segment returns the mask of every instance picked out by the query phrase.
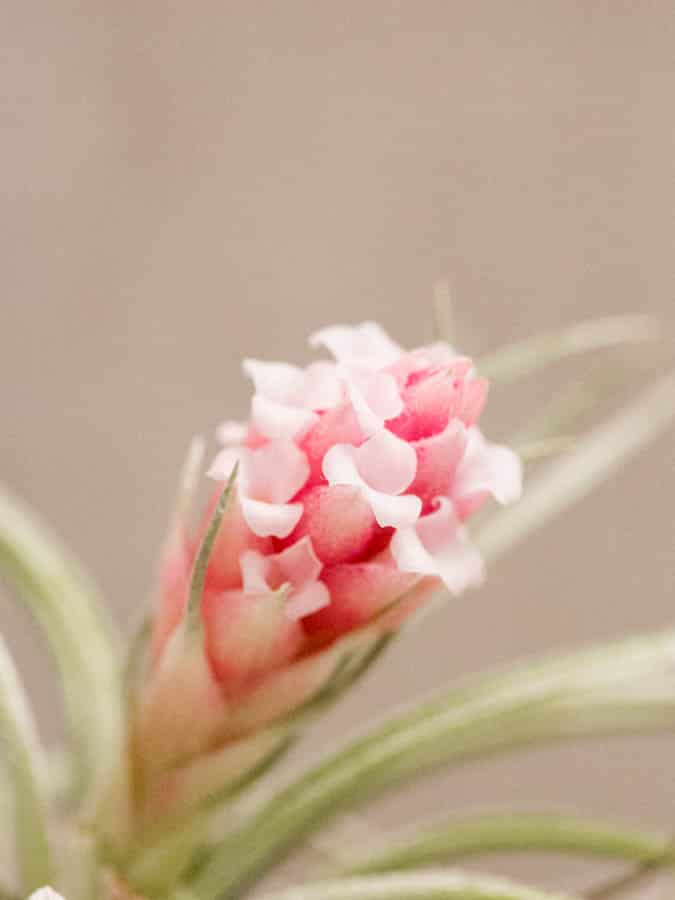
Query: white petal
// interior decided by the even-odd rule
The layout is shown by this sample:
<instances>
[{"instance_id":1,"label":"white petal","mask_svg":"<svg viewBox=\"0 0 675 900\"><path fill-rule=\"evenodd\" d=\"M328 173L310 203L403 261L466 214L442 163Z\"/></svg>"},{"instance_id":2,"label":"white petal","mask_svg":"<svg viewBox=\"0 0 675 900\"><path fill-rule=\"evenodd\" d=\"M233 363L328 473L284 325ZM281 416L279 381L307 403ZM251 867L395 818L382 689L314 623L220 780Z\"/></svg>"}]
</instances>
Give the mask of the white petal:
<instances>
[{"instance_id":1,"label":"white petal","mask_svg":"<svg viewBox=\"0 0 675 900\"><path fill-rule=\"evenodd\" d=\"M335 444L327 451L323 459L322 466L323 473L330 485L348 485L362 487L364 483L357 468L354 453L356 448L343 444Z\"/></svg>"},{"instance_id":2,"label":"white petal","mask_svg":"<svg viewBox=\"0 0 675 900\"><path fill-rule=\"evenodd\" d=\"M330 604L330 594L325 584L319 581L314 581L298 591L293 592L290 598L286 603L285 607L285 611L288 618L294 621L298 620Z\"/></svg>"},{"instance_id":3,"label":"white petal","mask_svg":"<svg viewBox=\"0 0 675 900\"><path fill-rule=\"evenodd\" d=\"M395 532L390 543L390 549L393 557L400 571L415 573L422 575L438 575L437 568L432 556L424 546L414 526L399 529Z\"/></svg>"},{"instance_id":4,"label":"white petal","mask_svg":"<svg viewBox=\"0 0 675 900\"><path fill-rule=\"evenodd\" d=\"M252 401L252 422L256 430L262 435L273 440L283 439L288 440L299 437L308 431L318 420L318 416L312 411L296 406L287 405L267 398L261 393L256 393Z\"/></svg>"},{"instance_id":5,"label":"white petal","mask_svg":"<svg viewBox=\"0 0 675 900\"><path fill-rule=\"evenodd\" d=\"M339 362L352 363L360 363L372 369L382 368L395 362L403 353L402 348L392 341L380 326L373 322L366 322L356 326L332 326L322 329L310 336L310 344L314 347L324 346Z\"/></svg>"},{"instance_id":6,"label":"white petal","mask_svg":"<svg viewBox=\"0 0 675 900\"><path fill-rule=\"evenodd\" d=\"M330 484L344 484L358 487L369 504L378 523L382 527L402 528L413 525L421 511L421 499L412 495L397 496L379 491L369 486L361 475L357 466L358 454L361 448L355 448L348 445L335 445L325 454L323 462L323 472ZM363 460L369 475L374 474L370 471L371 461L371 454L368 450ZM388 478L390 484L394 483L392 475L403 475L403 466L399 466L399 472L390 472ZM406 480L401 478L395 487ZM394 436L390 436L395 441L400 441Z\"/></svg>"},{"instance_id":7,"label":"white petal","mask_svg":"<svg viewBox=\"0 0 675 900\"><path fill-rule=\"evenodd\" d=\"M464 529L459 526L451 503L445 497L439 501L438 509L418 521L416 527L399 530L393 537L389 547L400 571L439 576L451 593L456 595L482 581L484 571L482 559L478 551L470 541Z\"/></svg>"},{"instance_id":8,"label":"white petal","mask_svg":"<svg viewBox=\"0 0 675 900\"><path fill-rule=\"evenodd\" d=\"M523 478L522 463L519 456L507 446L492 444L489 446L490 462L493 474L493 483L492 492L496 500L503 505L517 501L522 494Z\"/></svg>"},{"instance_id":9,"label":"white petal","mask_svg":"<svg viewBox=\"0 0 675 900\"><path fill-rule=\"evenodd\" d=\"M247 481L246 463L247 451L240 448L226 447L217 454L207 473L208 477L220 481L225 481L229 478L236 463L240 462L240 469L238 475L238 490L245 493Z\"/></svg>"},{"instance_id":10,"label":"white petal","mask_svg":"<svg viewBox=\"0 0 675 900\"><path fill-rule=\"evenodd\" d=\"M303 507L301 503L289 504L275 504L263 502L242 497L241 502L243 516L252 532L258 536L285 538L293 531L302 515Z\"/></svg>"},{"instance_id":11,"label":"white petal","mask_svg":"<svg viewBox=\"0 0 675 900\"><path fill-rule=\"evenodd\" d=\"M304 374L301 368L285 363L269 362L252 359L245 359L242 365L244 372L252 379L256 391L268 399L276 402L293 404L302 388L304 381Z\"/></svg>"},{"instance_id":12,"label":"white petal","mask_svg":"<svg viewBox=\"0 0 675 900\"><path fill-rule=\"evenodd\" d=\"M439 341L426 346L417 351L421 361L424 365L433 366L440 365L449 365L457 358L458 354L450 345L443 341Z\"/></svg>"},{"instance_id":13,"label":"white petal","mask_svg":"<svg viewBox=\"0 0 675 900\"><path fill-rule=\"evenodd\" d=\"M242 444L246 437L248 429L246 424L241 422L228 420L224 422L217 428L216 433L217 440L225 447Z\"/></svg>"},{"instance_id":14,"label":"white petal","mask_svg":"<svg viewBox=\"0 0 675 900\"><path fill-rule=\"evenodd\" d=\"M28 900L64 900L64 898L50 887L46 886L35 891L29 896Z\"/></svg>"},{"instance_id":15,"label":"white petal","mask_svg":"<svg viewBox=\"0 0 675 900\"><path fill-rule=\"evenodd\" d=\"M413 526L421 512L422 505L421 501L417 496L411 495L394 496L365 487L361 489L364 496L367 500L378 523L381 527L404 528Z\"/></svg>"},{"instance_id":16,"label":"white petal","mask_svg":"<svg viewBox=\"0 0 675 900\"><path fill-rule=\"evenodd\" d=\"M366 484L373 489L389 494L400 494L414 481L417 468L417 458L415 450L411 445L384 428L355 449L354 455L358 471Z\"/></svg>"},{"instance_id":17,"label":"white petal","mask_svg":"<svg viewBox=\"0 0 675 900\"><path fill-rule=\"evenodd\" d=\"M507 447L487 442L477 427L469 428L467 447L463 458L457 470L456 481L456 492L459 497L465 497L484 492L491 493L499 503L509 503L518 499L522 492L522 464L518 456Z\"/></svg>"},{"instance_id":18,"label":"white petal","mask_svg":"<svg viewBox=\"0 0 675 900\"><path fill-rule=\"evenodd\" d=\"M271 441L255 451L248 451L245 468L248 480L247 495L257 500L262 500L274 504L286 504L303 487L308 478L310 469L304 452L289 440Z\"/></svg>"},{"instance_id":19,"label":"white petal","mask_svg":"<svg viewBox=\"0 0 675 900\"><path fill-rule=\"evenodd\" d=\"M319 361L309 365L305 371L304 382L301 393L302 404L305 408L313 410L325 410L338 405L343 401L343 391L342 380L339 375L338 368L335 363L326 361Z\"/></svg>"},{"instance_id":20,"label":"white petal","mask_svg":"<svg viewBox=\"0 0 675 900\"><path fill-rule=\"evenodd\" d=\"M349 398L362 430L366 436L372 435L384 426L385 421L396 417L402 412L404 407L396 381L392 375L384 372L345 368L343 374Z\"/></svg>"},{"instance_id":21,"label":"white petal","mask_svg":"<svg viewBox=\"0 0 675 900\"><path fill-rule=\"evenodd\" d=\"M242 575L243 588L244 594L264 594L270 592L270 587L267 580L269 565L267 559L260 553L254 550L250 550L243 553L240 558L240 567Z\"/></svg>"}]
</instances>

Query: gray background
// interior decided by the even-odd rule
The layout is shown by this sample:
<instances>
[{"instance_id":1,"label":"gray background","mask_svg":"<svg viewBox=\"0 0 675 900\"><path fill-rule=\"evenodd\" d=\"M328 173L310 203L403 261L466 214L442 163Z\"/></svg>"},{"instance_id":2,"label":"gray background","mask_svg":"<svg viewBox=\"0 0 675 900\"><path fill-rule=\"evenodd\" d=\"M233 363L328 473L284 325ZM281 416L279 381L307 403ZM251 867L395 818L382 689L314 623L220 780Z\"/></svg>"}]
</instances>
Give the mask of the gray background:
<instances>
[{"instance_id":1,"label":"gray background","mask_svg":"<svg viewBox=\"0 0 675 900\"><path fill-rule=\"evenodd\" d=\"M451 278L467 352L586 316L628 311L654 312L673 328L673 275L675 10L671 2L375 2L101 2L6 0L0 6L0 89L2 100L0 279L0 400L3 413L2 478L44 511L97 575L124 629L146 596L178 465L190 434L244 412L248 389L238 368L241 355L306 360L305 334L328 321L378 318L400 341L413 346L428 336L430 287L439 275ZM497 567L483 591L454 602L405 637L359 691L323 722L306 746L315 752L370 715L457 675L522 654L671 624L674 582L672 525L674 437L672 433L604 488ZM595 812L675 829L673 741L648 739L547 751L472 768L403 792L370 814L378 825L489 803ZM48 735L58 731L58 691L41 643L2 594L2 622L25 669ZM491 412L494 434L526 418L556 385L579 374L579 362L521 391L494 393ZM639 382L648 366L635 351L621 360ZM553 881L546 862L526 870ZM577 868L566 883L583 882L588 873Z\"/></svg>"}]
</instances>

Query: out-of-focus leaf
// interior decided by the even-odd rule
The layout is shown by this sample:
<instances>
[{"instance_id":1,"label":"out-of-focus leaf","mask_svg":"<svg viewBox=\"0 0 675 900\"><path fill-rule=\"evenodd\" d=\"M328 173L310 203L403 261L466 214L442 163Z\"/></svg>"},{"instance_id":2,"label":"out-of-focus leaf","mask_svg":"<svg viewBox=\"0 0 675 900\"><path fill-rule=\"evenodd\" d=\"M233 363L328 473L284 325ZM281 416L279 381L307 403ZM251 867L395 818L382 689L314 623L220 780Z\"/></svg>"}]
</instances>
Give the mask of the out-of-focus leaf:
<instances>
[{"instance_id":1,"label":"out-of-focus leaf","mask_svg":"<svg viewBox=\"0 0 675 900\"><path fill-rule=\"evenodd\" d=\"M672 372L644 391L636 401L580 440L573 451L550 464L534 475L526 486L522 499L512 506L499 511L486 520L476 535L476 540L486 559L491 563L554 517L581 499L595 487L616 473L623 464L667 429L675 418L675 372Z\"/></svg>"},{"instance_id":2,"label":"out-of-focus leaf","mask_svg":"<svg viewBox=\"0 0 675 900\"><path fill-rule=\"evenodd\" d=\"M650 317L635 315L626 315L583 321L557 331L544 332L499 348L491 354L477 361L476 368L481 375L500 383L511 383L538 371L552 363L567 357L603 348L653 340L661 334L658 323Z\"/></svg>"},{"instance_id":3,"label":"out-of-focus leaf","mask_svg":"<svg viewBox=\"0 0 675 900\"><path fill-rule=\"evenodd\" d=\"M671 663L675 649L675 632L616 643L607 647L520 665L501 673L485 676L391 719L322 762L269 800L249 821L215 845L189 886L201 900L237 897L258 876L344 809L357 807L400 782L411 780L433 769L540 742L612 734L675 731L675 679Z\"/></svg>"},{"instance_id":4,"label":"out-of-focus leaf","mask_svg":"<svg viewBox=\"0 0 675 900\"><path fill-rule=\"evenodd\" d=\"M46 763L37 738L26 696L4 641L0 637L0 742L6 762L12 793L12 815L6 823L11 821L20 883L23 890L29 892L49 882L53 876L47 832L47 799L45 787Z\"/></svg>"},{"instance_id":5,"label":"out-of-focus leaf","mask_svg":"<svg viewBox=\"0 0 675 900\"><path fill-rule=\"evenodd\" d=\"M417 828L403 837L395 838L348 863L341 874L363 874L408 869L441 864L480 854L499 852L524 852L565 853L643 863L657 858L666 862L675 860L675 854L668 838L616 826L610 823L563 816L528 813L475 814Z\"/></svg>"},{"instance_id":6,"label":"out-of-focus leaf","mask_svg":"<svg viewBox=\"0 0 675 900\"><path fill-rule=\"evenodd\" d=\"M349 878L301 886L263 895L259 900L562 900L569 895L540 890L502 879L475 873L451 872L430 870L416 873L399 873Z\"/></svg>"},{"instance_id":7,"label":"out-of-focus leaf","mask_svg":"<svg viewBox=\"0 0 675 900\"><path fill-rule=\"evenodd\" d=\"M99 774L109 768L119 749L122 714L119 668L111 635L98 592L79 566L67 555L52 535L19 501L0 488L0 573L15 587L38 622L57 662L63 685L66 707L74 748L73 792L77 797L94 784Z\"/></svg>"}]
</instances>

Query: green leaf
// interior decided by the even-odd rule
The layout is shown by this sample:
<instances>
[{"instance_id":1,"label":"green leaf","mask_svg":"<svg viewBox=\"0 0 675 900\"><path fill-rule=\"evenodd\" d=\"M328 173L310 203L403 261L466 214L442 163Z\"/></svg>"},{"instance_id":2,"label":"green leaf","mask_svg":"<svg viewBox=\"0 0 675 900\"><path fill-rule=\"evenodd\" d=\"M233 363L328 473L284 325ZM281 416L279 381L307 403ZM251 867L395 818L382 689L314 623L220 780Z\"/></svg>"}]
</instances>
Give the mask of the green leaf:
<instances>
[{"instance_id":1,"label":"green leaf","mask_svg":"<svg viewBox=\"0 0 675 900\"><path fill-rule=\"evenodd\" d=\"M675 853L667 837L622 828L609 823L563 816L528 813L497 813L474 815L437 823L430 827L418 828L408 834L355 859L341 870L342 874L367 874L442 864L475 855L498 852L524 852L565 853L642 863L656 859L673 862Z\"/></svg>"},{"instance_id":2,"label":"green leaf","mask_svg":"<svg viewBox=\"0 0 675 900\"><path fill-rule=\"evenodd\" d=\"M46 770L46 762L39 745L28 703L14 666L4 641L0 637L0 738L6 756L12 793L13 827L19 875L22 889L28 893L50 882L52 874L46 819L47 800L43 787Z\"/></svg>"},{"instance_id":3,"label":"green leaf","mask_svg":"<svg viewBox=\"0 0 675 900\"><path fill-rule=\"evenodd\" d=\"M452 295L449 283L443 280L439 280L433 286L433 302L432 306L433 316L433 332L435 340L452 343L456 333Z\"/></svg>"},{"instance_id":4,"label":"green leaf","mask_svg":"<svg viewBox=\"0 0 675 900\"><path fill-rule=\"evenodd\" d=\"M632 404L578 442L575 450L545 467L531 478L519 503L493 514L474 536L487 561L492 562L554 517L582 498L595 487L616 473L624 463L667 429L675 418L675 371L662 378L639 396Z\"/></svg>"},{"instance_id":5,"label":"green leaf","mask_svg":"<svg viewBox=\"0 0 675 900\"><path fill-rule=\"evenodd\" d=\"M236 480L238 471L238 463L236 463L225 485L214 510L206 533L199 548L192 572L188 601L183 622L183 626L187 635L199 634L201 629L201 618L200 609L207 569L213 546L224 515L227 509Z\"/></svg>"},{"instance_id":6,"label":"green leaf","mask_svg":"<svg viewBox=\"0 0 675 900\"><path fill-rule=\"evenodd\" d=\"M603 348L656 339L660 333L658 323L648 316L625 315L583 321L559 330L540 333L529 338L509 344L478 360L476 366L479 374L501 383L511 383L540 370L553 362L575 355Z\"/></svg>"},{"instance_id":7,"label":"green leaf","mask_svg":"<svg viewBox=\"0 0 675 900\"><path fill-rule=\"evenodd\" d=\"M675 631L645 638L628 640L597 649L524 664L496 674L483 676L399 715L338 751L273 797L249 821L216 844L189 886L201 900L238 897L245 887L342 810L363 805L381 792L438 768L537 743L602 735L675 731L675 687L672 670Z\"/></svg>"},{"instance_id":8,"label":"green leaf","mask_svg":"<svg viewBox=\"0 0 675 900\"><path fill-rule=\"evenodd\" d=\"M58 664L65 696L66 710L74 747L73 795L79 797L94 784L99 774L109 768L119 751L122 716L120 680L117 658L98 592L81 569L64 551L53 536L19 501L0 488L0 571L17 590L40 625Z\"/></svg>"},{"instance_id":9,"label":"green leaf","mask_svg":"<svg viewBox=\"0 0 675 900\"><path fill-rule=\"evenodd\" d=\"M300 886L261 896L259 900L562 900L567 895L531 888L506 880L480 874L431 870L426 872L357 877L349 879L321 882L307 886Z\"/></svg>"}]
</instances>

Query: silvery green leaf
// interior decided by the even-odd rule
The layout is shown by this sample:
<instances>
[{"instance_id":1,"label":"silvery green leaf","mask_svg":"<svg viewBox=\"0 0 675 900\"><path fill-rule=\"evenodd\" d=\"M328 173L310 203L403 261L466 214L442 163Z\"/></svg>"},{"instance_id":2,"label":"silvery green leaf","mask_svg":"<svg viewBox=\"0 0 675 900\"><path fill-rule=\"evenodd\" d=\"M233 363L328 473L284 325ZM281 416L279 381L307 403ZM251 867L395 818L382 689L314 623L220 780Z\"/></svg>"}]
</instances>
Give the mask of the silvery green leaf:
<instances>
[{"instance_id":1,"label":"silvery green leaf","mask_svg":"<svg viewBox=\"0 0 675 900\"><path fill-rule=\"evenodd\" d=\"M476 365L479 374L499 383L511 383L540 370L553 362L575 355L604 348L655 339L661 334L657 323L653 318L637 315L623 315L583 321L559 330L544 332L502 347L487 356L477 360Z\"/></svg>"},{"instance_id":2,"label":"silvery green leaf","mask_svg":"<svg viewBox=\"0 0 675 900\"><path fill-rule=\"evenodd\" d=\"M550 464L532 477L526 485L524 495L519 502L492 515L481 527L475 536L480 549L489 562L494 561L551 519L581 499L595 487L615 474L617 470L649 443L661 435L675 420L675 372L671 372L647 389L632 403L612 418L578 441L574 450Z\"/></svg>"},{"instance_id":3,"label":"silvery green leaf","mask_svg":"<svg viewBox=\"0 0 675 900\"><path fill-rule=\"evenodd\" d=\"M431 870L411 873L399 873L349 878L289 888L281 891L262 895L259 900L564 900L570 896L533 888L502 879L476 873Z\"/></svg>"},{"instance_id":4,"label":"silvery green leaf","mask_svg":"<svg viewBox=\"0 0 675 900\"><path fill-rule=\"evenodd\" d=\"M238 471L238 466L236 463L223 489L213 512L208 528L197 553L191 578L187 605L182 625L187 635L195 635L201 633L201 616L200 609L207 569L214 543L224 515L228 507L234 488Z\"/></svg>"},{"instance_id":5,"label":"silvery green leaf","mask_svg":"<svg viewBox=\"0 0 675 900\"><path fill-rule=\"evenodd\" d=\"M4 641L0 637L0 745L7 767L11 792L11 815L7 821L11 821L17 860L18 878L24 891L32 891L49 882L53 874L47 832L46 762L39 744L26 696Z\"/></svg>"},{"instance_id":6,"label":"silvery green leaf","mask_svg":"<svg viewBox=\"0 0 675 900\"><path fill-rule=\"evenodd\" d=\"M675 859L675 852L667 837L617 826L611 823L560 815L528 813L501 813L476 814L418 826L399 837L392 837L366 854L362 852L342 869L341 874L367 874L444 864L480 854L512 852L520 853L529 852L560 853L634 862Z\"/></svg>"},{"instance_id":7,"label":"silvery green leaf","mask_svg":"<svg viewBox=\"0 0 675 900\"><path fill-rule=\"evenodd\" d=\"M36 619L57 662L64 690L66 711L73 742L73 792L77 797L93 785L101 772L107 770L118 752L121 729L121 697L118 663L110 630L98 592L79 566L67 555L50 532L18 501L0 488L0 572L17 590Z\"/></svg>"},{"instance_id":8,"label":"silvery green leaf","mask_svg":"<svg viewBox=\"0 0 675 900\"><path fill-rule=\"evenodd\" d=\"M253 817L214 846L189 885L200 900L237 897L254 879L342 811L360 806L401 782L408 781L434 769L537 743L605 735L675 731L675 631L658 635L619 642L604 647L521 664L503 672L480 677L394 717L324 760L271 798Z\"/></svg>"}]
</instances>

